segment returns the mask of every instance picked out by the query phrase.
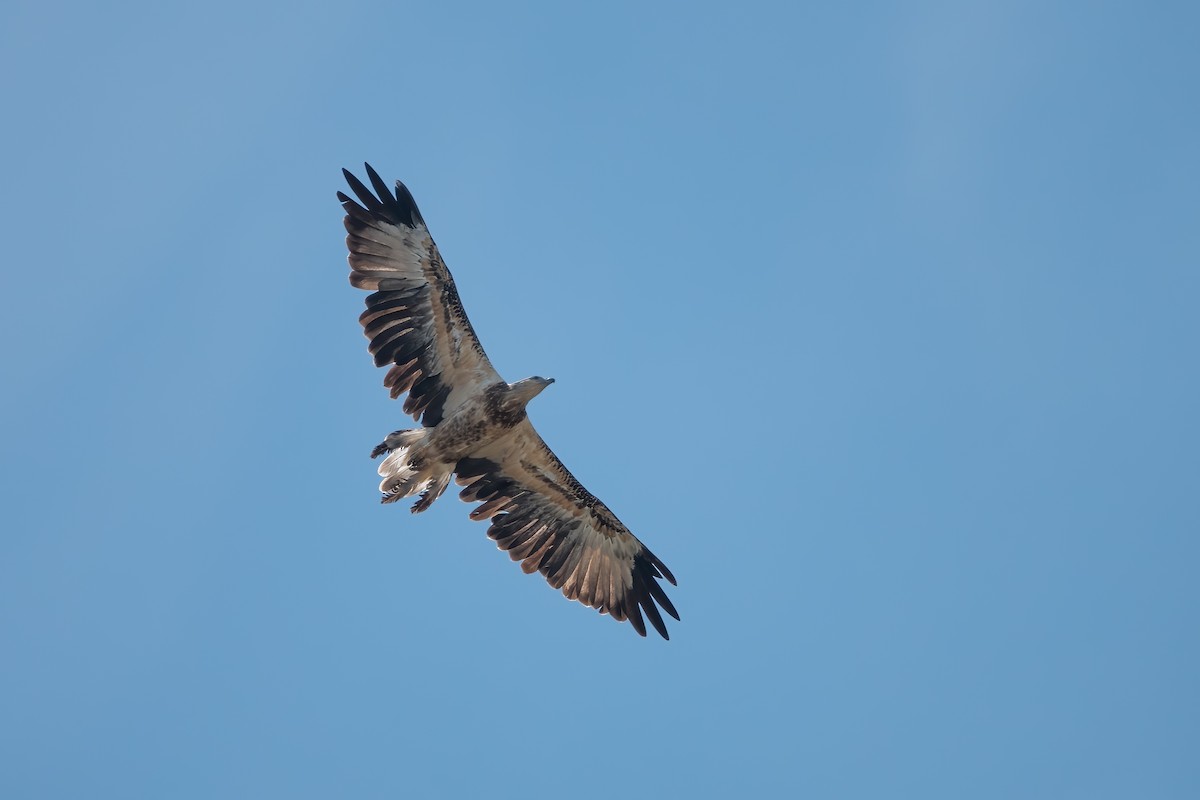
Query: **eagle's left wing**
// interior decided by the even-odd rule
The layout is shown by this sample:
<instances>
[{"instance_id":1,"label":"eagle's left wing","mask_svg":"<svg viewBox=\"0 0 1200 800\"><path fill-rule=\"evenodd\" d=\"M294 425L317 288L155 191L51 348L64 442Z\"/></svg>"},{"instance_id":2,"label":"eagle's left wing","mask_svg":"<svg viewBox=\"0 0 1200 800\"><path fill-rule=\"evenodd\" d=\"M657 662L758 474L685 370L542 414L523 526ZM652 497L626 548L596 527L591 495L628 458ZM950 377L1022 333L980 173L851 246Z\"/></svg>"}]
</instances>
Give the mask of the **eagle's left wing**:
<instances>
[{"instance_id":1,"label":"eagle's left wing","mask_svg":"<svg viewBox=\"0 0 1200 800\"><path fill-rule=\"evenodd\" d=\"M647 634L643 614L665 640L669 637L658 605L678 621L679 615L657 580L677 581L661 560L641 543L600 500L585 489L570 473L525 418L510 434L502 437L457 463L456 482L467 487L459 495L466 502L484 501L470 516L476 520L492 519L488 535L529 573L540 571L552 586L568 597L611 615L618 621L628 620L642 637Z\"/></svg>"},{"instance_id":2,"label":"eagle's left wing","mask_svg":"<svg viewBox=\"0 0 1200 800\"><path fill-rule=\"evenodd\" d=\"M346 169L342 171L358 202L341 192L337 194L347 214L344 219L351 270L350 281L356 288L374 290L360 319L377 366L391 366L383 381L393 398L409 392L403 408L428 427L435 426L472 396L501 379L484 352L462 306L455 284L408 189L397 180L394 193L368 163L366 169L374 193Z\"/></svg>"}]
</instances>

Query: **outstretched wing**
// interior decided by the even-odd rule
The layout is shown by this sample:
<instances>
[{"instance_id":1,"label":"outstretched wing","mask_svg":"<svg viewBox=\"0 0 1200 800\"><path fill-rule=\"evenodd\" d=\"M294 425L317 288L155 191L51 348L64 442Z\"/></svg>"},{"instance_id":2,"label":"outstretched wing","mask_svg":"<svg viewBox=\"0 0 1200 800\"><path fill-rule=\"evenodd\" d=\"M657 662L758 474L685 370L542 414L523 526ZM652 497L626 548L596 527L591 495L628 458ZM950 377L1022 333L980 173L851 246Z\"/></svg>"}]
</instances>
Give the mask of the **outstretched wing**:
<instances>
[{"instance_id":1,"label":"outstretched wing","mask_svg":"<svg viewBox=\"0 0 1200 800\"><path fill-rule=\"evenodd\" d=\"M453 280L408 189L397 180L394 195L369 163L365 167L374 193L346 169L342 171L359 202L339 191L338 198L344 207L351 282L357 288L376 291L366 299L367 310L359 317L377 366L392 365L383 381L394 399L408 391L403 409L426 426L434 426L483 387L501 380L482 348L462 306Z\"/></svg>"},{"instance_id":2,"label":"outstretched wing","mask_svg":"<svg viewBox=\"0 0 1200 800\"><path fill-rule=\"evenodd\" d=\"M571 474L539 436L527 418L514 431L458 462L456 482L467 487L459 495L466 502L484 501L470 515L474 520L492 519L488 535L529 573L540 571L552 586L568 597L611 615L618 621L629 621L641 636L647 635L643 614L664 639L669 639L659 606L678 621L679 615L657 580L663 577L674 585L676 580L664 564L637 539L600 500L585 489Z\"/></svg>"}]
</instances>

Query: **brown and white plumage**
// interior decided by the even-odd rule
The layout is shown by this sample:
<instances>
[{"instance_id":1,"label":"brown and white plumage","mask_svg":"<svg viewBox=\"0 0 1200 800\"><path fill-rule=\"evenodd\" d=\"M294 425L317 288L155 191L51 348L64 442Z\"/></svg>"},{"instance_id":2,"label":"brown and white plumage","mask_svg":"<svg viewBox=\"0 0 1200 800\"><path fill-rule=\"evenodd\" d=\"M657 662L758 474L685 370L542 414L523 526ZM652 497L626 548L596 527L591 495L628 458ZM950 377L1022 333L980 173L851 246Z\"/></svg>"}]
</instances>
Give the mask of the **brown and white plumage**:
<instances>
[{"instance_id":1,"label":"brown and white plumage","mask_svg":"<svg viewBox=\"0 0 1200 800\"><path fill-rule=\"evenodd\" d=\"M369 164L367 172L378 198L347 170L342 171L362 206L339 191L338 197L346 211L345 222L352 286L376 291L366 299L367 310L359 317L377 366L393 365L383 380L393 399L408 391L403 410L429 427L437 425L443 417L485 386L501 379L483 350L461 304L455 285L408 189L397 181L395 197Z\"/></svg>"},{"instance_id":2,"label":"brown and white plumage","mask_svg":"<svg viewBox=\"0 0 1200 800\"><path fill-rule=\"evenodd\" d=\"M444 490L452 474L463 488L461 499L481 503L470 515L473 520L492 520L487 534L529 573L539 571L566 596L630 624L645 637L647 618L662 638L669 638L660 609L680 619L658 580L676 581L668 568L633 535L606 506L580 484L537 434L525 413L525 404L553 381L536 377L507 385L488 360L463 309L453 281L408 190L397 180L394 195L372 167L365 165L374 193L348 171L343 171L358 201L338 192L344 210L352 285L373 291L360 318L377 366L391 366L384 381L394 399L407 392L404 410L422 423L422 429L393 432L378 446L372 456L387 454L380 468L384 503L421 492L413 512L424 511Z\"/></svg>"},{"instance_id":3,"label":"brown and white plumage","mask_svg":"<svg viewBox=\"0 0 1200 800\"><path fill-rule=\"evenodd\" d=\"M473 520L492 519L488 535L529 573L540 570L552 587L560 589L568 599L577 600L621 621L628 619L641 636L647 633L642 613L665 639L669 636L656 603L678 620L678 614L656 579L676 580L667 567L620 522L607 506L581 485L538 435L526 418L509 435L496 439L457 464L456 482L467 487L459 495L465 501L484 501L470 515Z\"/></svg>"}]
</instances>

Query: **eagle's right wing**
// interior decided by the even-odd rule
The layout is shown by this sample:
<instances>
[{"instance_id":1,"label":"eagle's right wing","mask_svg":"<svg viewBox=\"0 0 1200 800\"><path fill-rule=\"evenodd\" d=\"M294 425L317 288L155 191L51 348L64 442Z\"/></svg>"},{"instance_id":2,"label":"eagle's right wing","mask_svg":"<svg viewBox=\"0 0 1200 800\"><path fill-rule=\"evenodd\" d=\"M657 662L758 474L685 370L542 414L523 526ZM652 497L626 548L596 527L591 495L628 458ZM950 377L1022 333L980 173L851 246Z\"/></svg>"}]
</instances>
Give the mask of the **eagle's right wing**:
<instances>
[{"instance_id":1,"label":"eagle's right wing","mask_svg":"<svg viewBox=\"0 0 1200 800\"><path fill-rule=\"evenodd\" d=\"M352 285L360 289L377 290L366 299L367 310L359 317L377 366L392 365L383 382L394 398L408 391L403 410L432 428L470 397L501 379L484 352L462 306L452 278L408 189L397 180L395 196L369 163L365 167L375 193L347 170L342 170L359 203L339 191L338 198L344 207Z\"/></svg>"},{"instance_id":2,"label":"eagle's right wing","mask_svg":"<svg viewBox=\"0 0 1200 800\"><path fill-rule=\"evenodd\" d=\"M467 487L460 494L463 501L484 503L469 515L475 520L491 519L488 535L529 573L538 571L569 599L578 601L620 621L628 620L640 635L646 636L645 617L664 639L669 638L659 607L678 621L678 613L658 581L663 578L674 585L676 579L662 561L628 530L606 505L584 488L546 445L527 418L510 433L486 445L456 465L456 482Z\"/></svg>"}]
</instances>

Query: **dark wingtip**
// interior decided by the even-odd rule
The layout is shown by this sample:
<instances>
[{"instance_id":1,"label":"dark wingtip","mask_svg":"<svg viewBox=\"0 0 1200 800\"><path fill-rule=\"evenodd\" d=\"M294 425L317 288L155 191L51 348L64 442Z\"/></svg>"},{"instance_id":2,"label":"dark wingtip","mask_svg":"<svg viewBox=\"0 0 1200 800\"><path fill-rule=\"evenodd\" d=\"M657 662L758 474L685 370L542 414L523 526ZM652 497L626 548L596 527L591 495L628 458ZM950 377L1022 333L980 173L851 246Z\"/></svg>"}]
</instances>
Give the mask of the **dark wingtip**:
<instances>
[{"instance_id":1,"label":"dark wingtip","mask_svg":"<svg viewBox=\"0 0 1200 800\"><path fill-rule=\"evenodd\" d=\"M644 638L647 634L646 629L639 605L635 599L631 599L627 607L627 616L628 620L638 634Z\"/></svg>"},{"instance_id":2,"label":"dark wingtip","mask_svg":"<svg viewBox=\"0 0 1200 800\"><path fill-rule=\"evenodd\" d=\"M343 167L343 174L348 184L364 208L374 214L385 216L386 205L374 196L368 188L352 173Z\"/></svg>"},{"instance_id":3,"label":"dark wingtip","mask_svg":"<svg viewBox=\"0 0 1200 800\"><path fill-rule=\"evenodd\" d=\"M379 175L369 163L364 162L364 166L375 192L382 201L386 204L394 203L395 199L387 185Z\"/></svg>"},{"instance_id":4,"label":"dark wingtip","mask_svg":"<svg viewBox=\"0 0 1200 800\"><path fill-rule=\"evenodd\" d=\"M402 182L396 180L394 193L387 185L376 170L368 163L364 161L364 167L371 185L370 189L346 168L342 168L344 178L366 210L371 214L394 224L402 224L412 228L425 224L423 219L412 195ZM339 200L344 203L352 202L350 198L339 192Z\"/></svg>"},{"instance_id":5,"label":"dark wingtip","mask_svg":"<svg viewBox=\"0 0 1200 800\"><path fill-rule=\"evenodd\" d=\"M671 601L657 581L652 580L647 583L647 587L653 600L657 602L666 612L676 620L680 620L680 616Z\"/></svg>"},{"instance_id":6,"label":"dark wingtip","mask_svg":"<svg viewBox=\"0 0 1200 800\"><path fill-rule=\"evenodd\" d=\"M660 559L647 549L646 553L651 563L660 576L666 579L673 585L677 585L677 581L671 572Z\"/></svg>"},{"instance_id":7,"label":"dark wingtip","mask_svg":"<svg viewBox=\"0 0 1200 800\"><path fill-rule=\"evenodd\" d=\"M651 598L647 597L642 605L645 615L662 638L669 640L668 632L661 614Z\"/></svg>"},{"instance_id":8,"label":"dark wingtip","mask_svg":"<svg viewBox=\"0 0 1200 800\"><path fill-rule=\"evenodd\" d=\"M660 608L673 618L679 621L679 614L659 583L657 578L666 578L674 585L674 578L658 558L643 545L642 553L635 557L633 568L633 583L629 599L628 614L631 622L640 622L643 615L664 640L670 639Z\"/></svg>"},{"instance_id":9,"label":"dark wingtip","mask_svg":"<svg viewBox=\"0 0 1200 800\"><path fill-rule=\"evenodd\" d=\"M398 179L395 183L395 203L405 216L411 226L424 225L425 223L421 214L411 193L405 185Z\"/></svg>"}]
</instances>

